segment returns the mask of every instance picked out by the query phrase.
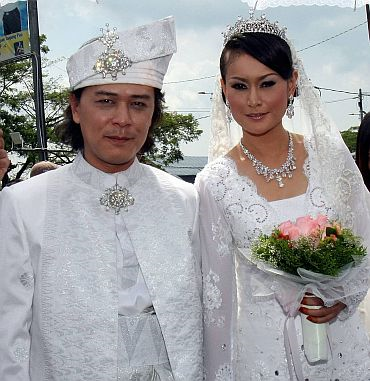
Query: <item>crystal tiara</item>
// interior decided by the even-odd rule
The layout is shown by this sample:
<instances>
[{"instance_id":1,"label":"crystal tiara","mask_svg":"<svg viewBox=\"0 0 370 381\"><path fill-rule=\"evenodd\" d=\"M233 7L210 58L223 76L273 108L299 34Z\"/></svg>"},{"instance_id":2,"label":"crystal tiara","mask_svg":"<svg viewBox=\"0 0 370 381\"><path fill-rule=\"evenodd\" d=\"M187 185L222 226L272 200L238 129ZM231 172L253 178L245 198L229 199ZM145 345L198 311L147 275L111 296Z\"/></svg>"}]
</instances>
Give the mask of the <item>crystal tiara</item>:
<instances>
[{"instance_id":1,"label":"crystal tiara","mask_svg":"<svg viewBox=\"0 0 370 381\"><path fill-rule=\"evenodd\" d=\"M259 18L254 18L254 10L251 10L249 19L244 19L243 17L239 16L234 26L228 26L225 32L222 33L224 37L224 45L233 37L238 34L245 33L250 33L255 32L273 34L287 41L286 32L286 28L279 27L278 22L271 23L266 17L267 16L263 15Z\"/></svg>"}]
</instances>

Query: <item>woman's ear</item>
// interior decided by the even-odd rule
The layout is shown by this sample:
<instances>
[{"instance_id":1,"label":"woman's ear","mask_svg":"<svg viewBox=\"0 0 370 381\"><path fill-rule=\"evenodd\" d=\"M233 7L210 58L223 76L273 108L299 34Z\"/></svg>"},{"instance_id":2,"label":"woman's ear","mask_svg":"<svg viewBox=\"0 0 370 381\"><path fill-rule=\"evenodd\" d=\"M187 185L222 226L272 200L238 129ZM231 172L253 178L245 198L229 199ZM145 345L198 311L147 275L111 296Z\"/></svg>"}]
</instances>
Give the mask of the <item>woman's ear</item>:
<instances>
[{"instance_id":1,"label":"woman's ear","mask_svg":"<svg viewBox=\"0 0 370 381\"><path fill-rule=\"evenodd\" d=\"M225 93L226 87L225 81L221 78L220 77L220 82L222 91L225 97L226 97L226 91Z\"/></svg>"},{"instance_id":2,"label":"woman's ear","mask_svg":"<svg viewBox=\"0 0 370 381\"><path fill-rule=\"evenodd\" d=\"M291 78L288 81L288 88L289 96L291 95L296 96L297 90L298 75L298 71L295 69L292 74Z\"/></svg>"}]
</instances>

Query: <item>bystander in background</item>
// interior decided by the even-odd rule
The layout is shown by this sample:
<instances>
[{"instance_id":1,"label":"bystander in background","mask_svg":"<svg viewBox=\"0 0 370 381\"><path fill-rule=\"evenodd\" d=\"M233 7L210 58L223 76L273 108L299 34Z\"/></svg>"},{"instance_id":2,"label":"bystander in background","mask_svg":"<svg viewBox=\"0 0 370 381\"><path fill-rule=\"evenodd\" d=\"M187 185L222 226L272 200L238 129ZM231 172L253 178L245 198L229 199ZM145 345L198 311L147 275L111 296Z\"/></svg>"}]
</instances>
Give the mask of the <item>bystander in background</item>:
<instances>
[{"instance_id":1,"label":"bystander in background","mask_svg":"<svg viewBox=\"0 0 370 381\"><path fill-rule=\"evenodd\" d=\"M33 176L39 175L43 173L51 170L56 169L59 167L58 165L52 162L48 161L41 161L36 163L35 163L31 169L30 173L30 177L35 177Z\"/></svg>"},{"instance_id":2,"label":"bystander in background","mask_svg":"<svg viewBox=\"0 0 370 381\"><path fill-rule=\"evenodd\" d=\"M357 137L356 154L356 162L360 170L363 177L364 182L369 191L370 189L370 113L367 113L363 119L361 123L359 128Z\"/></svg>"}]
</instances>

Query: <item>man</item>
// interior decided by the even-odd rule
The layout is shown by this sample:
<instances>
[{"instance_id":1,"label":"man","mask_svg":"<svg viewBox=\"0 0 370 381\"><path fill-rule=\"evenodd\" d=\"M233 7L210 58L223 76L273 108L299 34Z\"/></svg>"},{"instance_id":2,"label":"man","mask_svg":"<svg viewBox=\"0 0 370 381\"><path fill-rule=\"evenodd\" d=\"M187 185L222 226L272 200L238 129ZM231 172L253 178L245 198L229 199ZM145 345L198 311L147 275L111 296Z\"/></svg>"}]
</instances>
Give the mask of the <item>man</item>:
<instances>
[{"instance_id":1,"label":"man","mask_svg":"<svg viewBox=\"0 0 370 381\"><path fill-rule=\"evenodd\" d=\"M44 173L51 170L57 169L59 166L56 164L52 162L48 161L42 161L35 163L32 167L30 173L30 177L33 177Z\"/></svg>"},{"instance_id":2,"label":"man","mask_svg":"<svg viewBox=\"0 0 370 381\"><path fill-rule=\"evenodd\" d=\"M7 153L4 149L4 145L3 132L1 128L0 131L0 181L2 180L7 171L10 162L8 158Z\"/></svg>"},{"instance_id":3,"label":"man","mask_svg":"<svg viewBox=\"0 0 370 381\"><path fill-rule=\"evenodd\" d=\"M150 131L160 116L162 103L161 85L171 57L176 48L173 18L168 18L120 33L108 29L100 39L91 40L69 59L67 66L71 87L70 106L66 112L66 122L59 131L64 142L68 141L80 151L73 163L34 177L15 187L3 191L0 200L0 235L7 238L0 246L0 381L50 381L125 380L196 381L202 379L201 330L202 325L198 262L198 200L193 186L156 169L139 163L136 156L151 145Z\"/></svg>"}]
</instances>

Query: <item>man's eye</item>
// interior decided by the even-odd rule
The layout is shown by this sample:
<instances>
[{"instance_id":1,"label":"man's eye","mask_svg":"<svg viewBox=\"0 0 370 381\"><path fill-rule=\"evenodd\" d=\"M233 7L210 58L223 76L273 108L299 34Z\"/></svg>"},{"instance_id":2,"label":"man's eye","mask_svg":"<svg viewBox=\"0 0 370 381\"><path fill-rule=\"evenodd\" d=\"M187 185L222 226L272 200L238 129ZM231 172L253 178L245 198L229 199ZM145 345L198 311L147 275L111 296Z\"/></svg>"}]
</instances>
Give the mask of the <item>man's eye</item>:
<instances>
[{"instance_id":1,"label":"man's eye","mask_svg":"<svg viewBox=\"0 0 370 381\"><path fill-rule=\"evenodd\" d=\"M105 104L111 104L114 102L110 99L100 99L99 98L98 103Z\"/></svg>"},{"instance_id":2,"label":"man's eye","mask_svg":"<svg viewBox=\"0 0 370 381\"><path fill-rule=\"evenodd\" d=\"M133 101L132 106L138 108L142 108L146 107L146 104L143 102L134 102Z\"/></svg>"}]
</instances>

